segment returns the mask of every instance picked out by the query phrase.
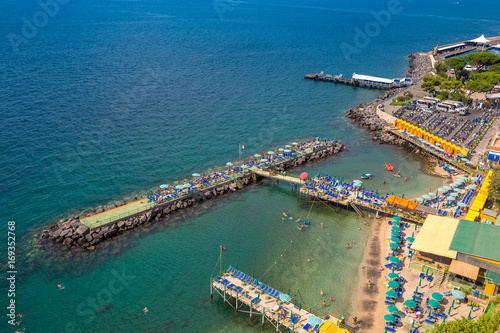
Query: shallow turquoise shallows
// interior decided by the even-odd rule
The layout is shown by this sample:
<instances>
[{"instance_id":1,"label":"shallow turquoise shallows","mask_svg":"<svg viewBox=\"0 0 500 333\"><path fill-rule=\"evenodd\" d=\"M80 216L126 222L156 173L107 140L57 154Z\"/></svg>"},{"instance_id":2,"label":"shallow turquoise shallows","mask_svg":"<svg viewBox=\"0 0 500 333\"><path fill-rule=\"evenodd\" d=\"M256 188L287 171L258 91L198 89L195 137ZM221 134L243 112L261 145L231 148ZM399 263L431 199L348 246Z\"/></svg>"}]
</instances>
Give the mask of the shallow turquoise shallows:
<instances>
[{"instance_id":1,"label":"shallow turquoise shallows","mask_svg":"<svg viewBox=\"0 0 500 333\"><path fill-rule=\"evenodd\" d=\"M389 9L387 1L205 1L152 0L148 1L59 1L57 7L43 7L35 0L0 1L0 101L0 181L1 233L7 235L7 220L16 221L17 249L16 310L24 315L19 326L13 327L2 321L0 331L57 332L261 332L260 325L209 297L210 276L218 271L219 246L224 246L223 265L233 265L278 289L323 312L322 301L327 300L327 310L350 316L352 295L369 231L354 214L302 201L283 183L275 187L265 182L180 213L170 219L139 229L99 246L95 252L66 252L57 247L40 248L34 236L48 225L84 209L116 201L165 184L169 184L238 159L238 144L247 145L247 156L280 148L295 141L318 136L340 139L350 149L340 155L290 172L326 173L352 180L365 173L373 173L372 180L362 180L365 187L412 198L438 189L440 180L421 173L421 158L401 148L374 144L364 131L344 119L344 111L377 96L378 91L305 80L303 74L321 72L351 76L353 72L392 78L405 76L408 53L431 50L437 43L442 45L500 31L498 1L438 3L434 1L402 1ZM394 178L383 166L390 161L408 180ZM311 226L300 232L294 220L310 216ZM5 305L8 293L3 283L0 290ZM282 211L293 219L282 220Z\"/></svg>"}]
</instances>

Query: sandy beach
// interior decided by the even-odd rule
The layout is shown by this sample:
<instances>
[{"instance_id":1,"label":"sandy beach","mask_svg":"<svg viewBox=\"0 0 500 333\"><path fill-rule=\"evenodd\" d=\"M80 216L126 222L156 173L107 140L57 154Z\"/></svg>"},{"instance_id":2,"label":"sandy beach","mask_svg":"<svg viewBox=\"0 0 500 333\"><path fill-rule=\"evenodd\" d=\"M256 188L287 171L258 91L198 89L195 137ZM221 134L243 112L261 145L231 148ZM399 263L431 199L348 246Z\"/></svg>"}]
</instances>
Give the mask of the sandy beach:
<instances>
[{"instance_id":1,"label":"sandy beach","mask_svg":"<svg viewBox=\"0 0 500 333\"><path fill-rule=\"evenodd\" d=\"M367 244L363 260L358 272L358 282L353 297L354 297L352 313L346 319L346 323L353 325L352 317L357 316L357 323L354 325L355 329L361 332L383 332L385 325L383 318L385 311L385 287L383 283L385 277L389 270L379 271L379 267L384 264L384 257L388 250L388 246L386 241L390 229L388 224L389 218L383 218L377 219L373 218L367 218L359 221L361 228L371 228L371 232ZM364 225L364 221L368 222L369 226ZM368 285L370 280L371 286Z\"/></svg>"}]
</instances>

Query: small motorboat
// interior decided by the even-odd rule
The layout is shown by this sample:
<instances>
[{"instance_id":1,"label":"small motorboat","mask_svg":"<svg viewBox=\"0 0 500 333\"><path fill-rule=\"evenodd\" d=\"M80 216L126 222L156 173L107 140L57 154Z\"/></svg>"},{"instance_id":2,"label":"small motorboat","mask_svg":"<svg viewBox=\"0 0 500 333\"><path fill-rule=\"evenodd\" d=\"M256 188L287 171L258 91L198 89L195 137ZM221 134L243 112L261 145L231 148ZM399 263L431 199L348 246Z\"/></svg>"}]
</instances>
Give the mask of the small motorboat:
<instances>
[{"instance_id":1,"label":"small motorboat","mask_svg":"<svg viewBox=\"0 0 500 333\"><path fill-rule=\"evenodd\" d=\"M498 43L492 47L495 48L493 49L500 50L500 43Z\"/></svg>"},{"instance_id":2,"label":"small motorboat","mask_svg":"<svg viewBox=\"0 0 500 333\"><path fill-rule=\"evenodd\" d=\"M366 173L362 175L358 178L363 179L371 179L371 178L373 174L371 173Z\"/></svg>"},{"instance_id":3,"label":"small motorboat","mask_svg":"<svg viewBox=\"0 0 500 333\"><path fill-rule=\"evenodd\" d=\"M386 163L385 162L385 166L388 171L394 171L394 167L389 163L390 164Z\"/></svg>"},{"instance_id":4,"label":"small motorboat","mask_svg":"<svg viewBox=\"0 0 500 333\"><path fill-rule=\"evenodd\" d=\"M401 178L401 175L399 171L395 173L393 173L393 176L397 178Z\"/></svg>"}]
</instances>

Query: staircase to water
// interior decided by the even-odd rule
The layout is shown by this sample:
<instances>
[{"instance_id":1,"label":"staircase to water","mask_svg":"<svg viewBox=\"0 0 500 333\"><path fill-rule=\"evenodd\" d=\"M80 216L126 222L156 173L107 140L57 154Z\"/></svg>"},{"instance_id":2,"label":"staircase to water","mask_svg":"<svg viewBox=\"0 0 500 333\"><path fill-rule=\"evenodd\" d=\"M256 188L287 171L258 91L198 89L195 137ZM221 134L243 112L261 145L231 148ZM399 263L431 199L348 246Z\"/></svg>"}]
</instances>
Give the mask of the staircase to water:
<instances>
[{"instance_id":1,"label":"staircase to water","mask_svg":"<svg viewBox=\"0 0 500 333\"><path fill-rule=\"evenodd\" d=\"M355 204L351 202L350 205L354 210L360 217L364 217L363 213Z\"/></svg>"}]
</instances>

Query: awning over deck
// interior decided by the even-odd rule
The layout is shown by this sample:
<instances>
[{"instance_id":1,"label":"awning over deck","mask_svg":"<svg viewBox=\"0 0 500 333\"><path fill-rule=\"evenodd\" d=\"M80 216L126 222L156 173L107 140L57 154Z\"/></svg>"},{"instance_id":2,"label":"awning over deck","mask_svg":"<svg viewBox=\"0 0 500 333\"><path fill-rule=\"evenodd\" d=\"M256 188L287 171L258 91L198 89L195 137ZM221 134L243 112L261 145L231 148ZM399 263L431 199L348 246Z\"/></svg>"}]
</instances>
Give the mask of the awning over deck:
<instances>
[{"instance_id":1,"label":"awning over deck","mask_svg":"<svg viewBox=\"0 0 500 333\"><path fill-rule=\"evenodd\" d=\"M479 267L475 266L462 262L456 260L452 260L452 262L450 266L449 271L456 274L469 278L473 280L476 280L479 272Z\"/></svg>"}]
</instances>

